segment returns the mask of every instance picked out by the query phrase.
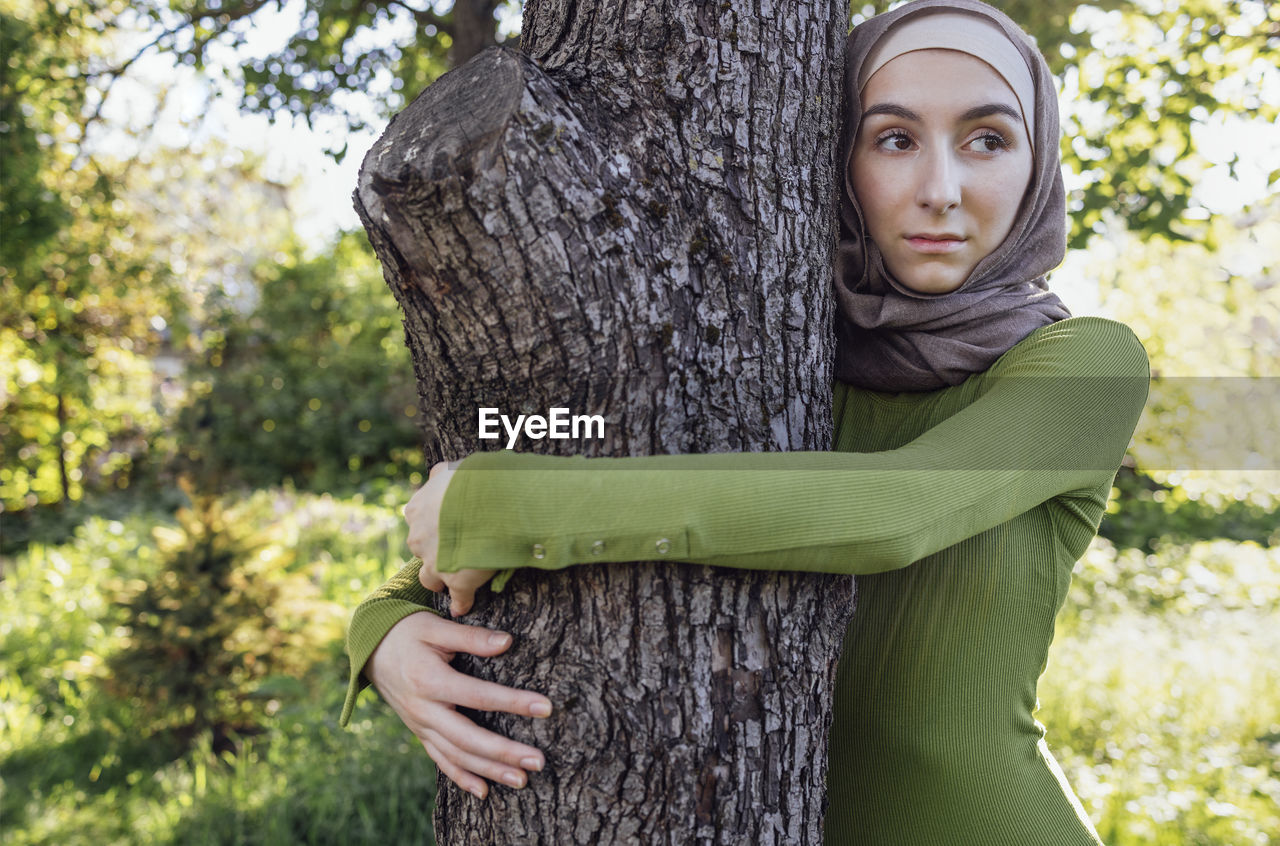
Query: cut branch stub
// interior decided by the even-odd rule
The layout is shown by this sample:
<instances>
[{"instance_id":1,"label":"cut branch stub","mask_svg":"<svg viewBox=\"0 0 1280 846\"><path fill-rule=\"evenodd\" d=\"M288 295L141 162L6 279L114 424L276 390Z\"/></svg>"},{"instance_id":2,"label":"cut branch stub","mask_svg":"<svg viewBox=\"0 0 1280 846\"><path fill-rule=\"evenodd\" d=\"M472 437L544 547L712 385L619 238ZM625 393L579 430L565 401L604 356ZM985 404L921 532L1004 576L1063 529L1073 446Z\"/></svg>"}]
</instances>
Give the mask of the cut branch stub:
<instances>
[{"instance_id":1,"label":"cut branch stub","mask_svg":"<svg viewBox=\"0 0 1280 846\"><path fill-rule=\"evenodd\" d=\"M366 158L355 199L406 317L406 333L418 370L422 423L431 461L499 445L476 439L477 407L494 407L511 416L567 406L575 413L602 414L617 438L607 443L540 442L537 449L590 455L816 448L829 442L831 223L828 216L830 149L792 137L792 126L771 122L779 146L767 168L751 150L713 152L707 130L675 125L667 112L592 122L600 112L566 100L557 84L527 58L504 48L493 48L437 81L397 117ZM654 409L689 408L689 414L653 414ZM779 160L778 151L796 160L823 155L796 165ZM812 244L816 257L798 250Z\"/></svg>"}]
</instances>

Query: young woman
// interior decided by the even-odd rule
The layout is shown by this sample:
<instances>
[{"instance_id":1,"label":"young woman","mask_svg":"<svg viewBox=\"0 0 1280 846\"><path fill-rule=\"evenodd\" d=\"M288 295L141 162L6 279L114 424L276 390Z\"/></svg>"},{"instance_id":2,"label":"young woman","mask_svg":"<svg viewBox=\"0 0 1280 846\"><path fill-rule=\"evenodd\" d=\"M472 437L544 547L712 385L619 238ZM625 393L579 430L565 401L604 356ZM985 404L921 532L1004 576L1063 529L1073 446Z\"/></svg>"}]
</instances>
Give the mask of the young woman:
<instances>
[{"instance_id":1,"label":"young woman","mask_svg":"<svg viewBox=\"0 0 1280 846\"><path fill-rule=\"evenodd\" d=\"M919 0L857 26L848 40L838 301L834 452L583 460L491 452L439 466L406 508L410 549L420 557L357 609L349 639L354 674L345 719L365 677L373 681L449 778L483 798L487 779L518 786L545 763L541 751L482 730L453 710L458 705L541 717L551 712L546 697L476 681L448 668L452 653L499 654L511 638L420 613L427 591L449 590L455 615L469 610L474 592L498 570L524 566L551 569L602 560L569 541L591 532L610 551L638 538L687 537L687 547L653 555L700 563L858 574L860 594L837 681L825 835L828 843L1041 846L1100 842L1044 743L1044 729L1035 721L1036 688L1073 566L1096 532L1114 476L1146 396L1146 353L1128 328L1099 318L1072 318L1044 282L1065 252L1065 205L1059 165L1056 97L1047 66L1027 36L1002 14L975 0ZM601 473L552 473L570 462ZM653 473L672 467L736 472Z\"/></svg>"}]
</instances>

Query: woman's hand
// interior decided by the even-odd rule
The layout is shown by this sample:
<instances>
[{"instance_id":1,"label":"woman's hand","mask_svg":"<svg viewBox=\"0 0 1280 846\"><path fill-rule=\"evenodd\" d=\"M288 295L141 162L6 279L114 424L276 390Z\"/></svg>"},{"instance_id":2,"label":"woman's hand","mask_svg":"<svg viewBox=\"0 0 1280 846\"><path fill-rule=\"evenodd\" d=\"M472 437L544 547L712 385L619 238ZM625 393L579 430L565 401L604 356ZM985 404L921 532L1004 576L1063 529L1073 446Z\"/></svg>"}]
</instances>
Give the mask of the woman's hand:
<instances>
[{"instance_id":1,"label":"woman's hand","mask_svg":"<svg viewBox=\"0 0 1280 846\"><path fill-rule=\"evenodd\" d=\"M476 590L493 578L494 570L467 570L441 574L436 570L440 511L446 489L460 461L436 463L430 470L427 483L414 494L403 511L409 527L407 544L411 552L423 561L419 576L421 583L426 589L439 593L448 590L450 597L450 614L456 617L467 613L472 608Z\"/></svg>"},{"instance_id":2,"label":"woman's hand","mask_svg":"<svg viewBox=\"0 0 1280 846\"><path fill-rule=\"evenodd\" d=\"M527 771L540 771L546 763L543 754L537 749L483 729L456 711L456 706L544 718L551 713L551 703L545 696L476 679L454 670L449 663L458 651L483 657L503 654L513 641L509 634L453 622L428 612L411 613L391 628L367 662L364 672L410 730L418 737L440 772L482 800L488 795L487 779L519 788L527 783Z\"/></svg>"}]
</instances>

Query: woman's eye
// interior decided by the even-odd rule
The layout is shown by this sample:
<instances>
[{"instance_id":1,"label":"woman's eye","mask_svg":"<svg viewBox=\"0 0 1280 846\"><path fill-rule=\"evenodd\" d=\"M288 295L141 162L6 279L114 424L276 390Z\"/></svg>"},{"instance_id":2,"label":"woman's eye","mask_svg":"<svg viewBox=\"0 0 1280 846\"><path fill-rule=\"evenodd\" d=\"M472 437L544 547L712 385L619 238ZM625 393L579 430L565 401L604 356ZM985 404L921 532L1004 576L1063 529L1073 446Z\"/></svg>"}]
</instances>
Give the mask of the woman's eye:
<instances>
[{"instance_id":1,"label":"woman's eye","mask_svg":"<svg viewBox=\"0 0 1280 846\"><path fill-rule=\"evenodd\" d=\"M994 153L1008 148L1009 144L1001 135L993 133L989 133L978 137L971 142L974 147L976 152L987 153Z\"/></svg>"},{"instance_id":2,"label":"woman's eye","mask_svg":"<svg viewBox=\"0 0 1280 846\"><path fill-rule=\"evenodd\" d=\"M910 149L913 143L911 137L901 132L891 132L881 135L876 141L876 146L893 151L906 151Z\"/></svg>"}]
</instances>

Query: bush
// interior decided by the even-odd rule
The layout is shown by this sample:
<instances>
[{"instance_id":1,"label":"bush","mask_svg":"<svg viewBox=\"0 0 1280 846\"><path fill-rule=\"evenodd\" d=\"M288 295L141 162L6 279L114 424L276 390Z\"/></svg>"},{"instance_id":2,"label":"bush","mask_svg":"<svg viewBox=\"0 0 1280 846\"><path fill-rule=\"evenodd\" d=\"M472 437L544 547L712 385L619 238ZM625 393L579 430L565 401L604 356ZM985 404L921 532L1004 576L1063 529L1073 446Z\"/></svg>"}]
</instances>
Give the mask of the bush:
<instances>
[{"instance_id":1,"label":"bush","mask_svg":"<svg viewBox=\"0 0 1280 846\"><path fill-rule=\"evenodd\" d=\"M1195 498L1183 487L1164 483L1125 467L1117 476L1108 515L1100 527L1100 534L1119 547L1130 547L1151 553L1159 542L1185 543L1197 540L1219 538L1273 545L1280 543L1280 524L1273 506L1262 496L1258 500L1228 498L1215 502L1207 498Z\"/></svg>"},{"instance_id":2,"label":"bush","mask_svg":"<svg viewBox=\"0 0 1280 846\"><path fill-rule=\"evenodd\" d=\"M346 490L378 476L405 478L421 468L415 383L396 304L362 235L346 234L329 253L308 261L295 258L257 268L257 303L247 316L242 305L227 303L203 335L203 360L189 371L191 398L177 426L185 460L208 480L206 488L224 490L233 484L261 487L286 481L315 490Z\"/></svg>"},{"instance_id":3,"label":"bush","mask_svg":"<svg viewBox=\"0 0 1280 846\"><path fill-rule=\"evenodd\" d=\"M274 542L267 532L248 527L235 511L225 511L215 500L198 497L194 506L178 511L177 525L154 530L162 564L150 579L118 579L109 585L122 612L120 648L107 660L103 682L110 695L128 702L135 715L134 728L149 734L172 730L185 739L209 730L219 748L229 745L231 735L256 732L271 703L270 691L302 673L316 658L315 646L340 637L343 608L319 600L318 590L306 578L286 572L293 555L288 548Z\"/></svg>"},{"instance_id":4,"label":"bush","mask_svg":"<svg viewBox=\"0 0 1280 846\"><path fill-rule=\"evenodd\" d=\"M400 566L404 523L393 503L404 502L406 490L388 489L385 504L269 489L230 504L201 503L177 520L166 509L84 521L61 546L32 543L23 554L5 560L0 592L0 797L5 844L149 844L429 843L434 771L425 753L390 710L366 695L349 732L336 726L347 681L340 622L355 600ZM162 728L184 724L144 698L146 689L137 674L153 668L157 684L188 668L171 664L163 650L163 625L142 635L125 607L112 604L117 591L139 604L196 624L211 617L178 588L153 589L144 603L144 585L172 584L165 574L195 571L222 552L231 585L259 603L241 601L240 614L271 599L262 615L245 620L241 633L273 628L297 651L270 671L297 674L244 677L240 689L223 691L246 710L231 708L221 731L188 725L182 736ZM108 668L128 664L134 694L120 700L106 694ZM204 667L235 666L235 654L213 654ZM233 641L234 649L259 654L251 639ZM159 608L165 599L190 607ZM232 731L237 720L253 733ZM175 632L186 649L192 639Z\"/></svg>"}]
</instances>

